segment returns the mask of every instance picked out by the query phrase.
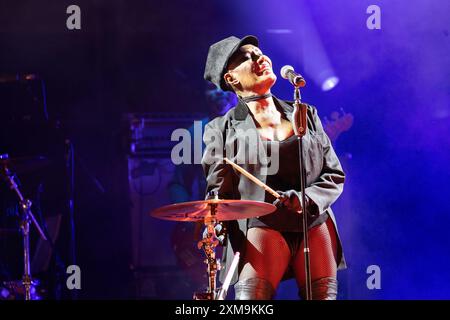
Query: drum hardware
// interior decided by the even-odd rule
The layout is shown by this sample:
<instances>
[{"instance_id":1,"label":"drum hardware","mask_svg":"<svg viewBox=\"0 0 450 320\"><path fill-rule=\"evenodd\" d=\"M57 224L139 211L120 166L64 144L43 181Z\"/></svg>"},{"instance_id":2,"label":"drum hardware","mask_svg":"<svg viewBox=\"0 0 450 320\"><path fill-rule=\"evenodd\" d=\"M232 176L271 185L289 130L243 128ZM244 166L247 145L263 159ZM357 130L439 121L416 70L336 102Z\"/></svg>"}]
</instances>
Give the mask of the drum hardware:
<instances>
[{"instance_id":1,"label":"drum hardware","mask_svg":"<svg viewBox=\"0 0 450 320\"><path fill-rule=\"evenodd\" d=\"M195 292L193 296L193 300L224 300L226 296L229 283L239 260L239 254L236 255L229 270L225 279L224 285L219 291L216 287L216 275L220 268L220 263L216 260L215 249L219 242L215 233L215 227L219 222L232 220L245 219L267 215L277 209L274 205L260 201L246 200L223 200L218 198L217 194L212 194L210 199L204 200L187 202L169 205L155 209L149 214L153 217L166 220L176 221L193 222L202 221L206 229L206 236L197 243L198 248L203 250L206 256L205 263L207 264L208 286L205 292Z\"/></svg>"},{"instance_id":2,"label":"drum hardware","mask_svg":"<svg viewBox=\"0 0 450 320\"><path fill-rule=\"evenodd\" d=\"M32 202L23 196L15 180L16 174L9 170L10 165L14 166L19 163L23 163L22 159L11 159L5 154L0 156L0 174L8 184L11 190L15 192L19 200L19 206L22 212L21 216L20 227L22 231L23 241L23 270L22 285L24 289L25 300L31 300L31 291L34 283L31 276L30 259L30 248L29 244L30 240L29 236L30 230L30 222L34 225L40 236L43 240L48 241L40 226L36 220L31 210ZM36 163L36 161L28 161L28 167Z\"/></svg>"}]
</instances>

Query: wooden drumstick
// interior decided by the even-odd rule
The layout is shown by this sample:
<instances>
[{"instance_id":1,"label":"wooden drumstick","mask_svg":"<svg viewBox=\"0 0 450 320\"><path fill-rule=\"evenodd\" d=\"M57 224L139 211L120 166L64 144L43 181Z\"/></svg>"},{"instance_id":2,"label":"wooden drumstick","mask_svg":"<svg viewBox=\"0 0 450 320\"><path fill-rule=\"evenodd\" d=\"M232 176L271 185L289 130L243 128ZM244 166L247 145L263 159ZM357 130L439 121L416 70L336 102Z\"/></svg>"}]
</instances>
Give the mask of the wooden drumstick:
<instances>
[{"instance_id":1,"label":"wooden drumstick","mask_svg":"<svg viewBox=\"0 0 450 320\"><path fill-rule=\"evenodd\" d=\"M261 187L266 191L273 195L275 198L279 199L281 196L274 190L267 185L262 182L257 178L247 171L227 158L225 156L224 160L234 168L238 171L256 184Z\"/></svg>"}]
</instances>

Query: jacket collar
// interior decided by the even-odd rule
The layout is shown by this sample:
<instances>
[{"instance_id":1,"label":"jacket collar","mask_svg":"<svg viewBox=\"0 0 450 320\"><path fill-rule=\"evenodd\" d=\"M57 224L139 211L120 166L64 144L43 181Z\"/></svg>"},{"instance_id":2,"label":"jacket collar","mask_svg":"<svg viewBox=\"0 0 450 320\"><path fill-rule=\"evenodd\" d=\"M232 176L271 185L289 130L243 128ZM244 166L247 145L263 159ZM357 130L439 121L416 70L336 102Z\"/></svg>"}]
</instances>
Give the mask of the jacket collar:
<instances>
[{"instance_id":1,"label":"jacket collar","mask_svg":"<svg viewBox=\"0 0 450 320\"><path fill-rule=\"evenodd\" d=\"M242 121L246 119L249 113L249 109L246 103L239 99L238 105L236 106L235 111L235 120ZM288 118L290 119L293 111L293 107L291 105L284 101L277 98L277 97L273 96L274 101L277 106L281 107L281 108Z\"/></svg>"}]
</instances>

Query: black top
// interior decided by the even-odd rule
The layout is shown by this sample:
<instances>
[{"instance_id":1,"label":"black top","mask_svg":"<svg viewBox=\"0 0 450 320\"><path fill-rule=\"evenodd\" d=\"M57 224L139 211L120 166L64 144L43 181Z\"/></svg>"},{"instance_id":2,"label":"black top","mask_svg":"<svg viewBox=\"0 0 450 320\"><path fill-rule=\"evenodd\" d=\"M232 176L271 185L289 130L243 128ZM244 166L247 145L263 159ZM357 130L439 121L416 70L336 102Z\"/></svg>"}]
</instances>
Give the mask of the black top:
<instances>
[{"instance_id":1,"label":"black top","mask_svg":"<svg viewBox=\"0 0 450 320\"><path fill-rule=\"evenodd\" d=\"M262 140L268 156L271 158L279 156L279 169L276 175L267 175L266 184L275 190L286 191L292 189L300 192L299 148L296 134L286 139L281 141ZM270 214L257 218L253 218L249 219L249 228L254 227L266 227L283 232L302 232L303 221L301 215L284 207L283 207ZM314 220L309 222L309 228L323 223L329 216L325 213ZM265 202L271 203L276 200L272 195L266 192ZM270 153L274 151L278 148L270 148L270 144L279 144L278 155ZM310 145L305 140L309 140L307 134L304 139L304 148Z\"/></svg>"},{"instance_id":2,"label":"black top","mask_svg":"<svg viewBox=\"0 0 450 320\"><path fill-rule=\"evenodd\" d=\"M231 160L237 159L242 154L246 159L258 159L259 153L259 146L263 147L263 141L258 139L258 148L249 145L248 140L240 141L239 131L244 132L257 129L248 106L240 100L238 105L230 110L223 116L214 119L205 126L204 138L205 148L202 163L207 182L206 193L217 192L220 199L237 199L261 201L265 201L267 192L251 180L243 177L229 165L223 162L223 154L217 151L218 142L222 142L224 151L229 150L231 154L226 156ZM307 118L308 130L304 138L305 152L305 168L307 175L307 183L306 194L309 199L307 205L308 215L315 212L319 218L325 214L332 220L333 226L337 228L331 206L342 192L345 180L345 175L328 137L325 133L315 107L307 105ZM247 241L246 235L249 227L249 219L227 220L228 240L225 245L222 257L222 268L219 277L223 282L236 252L244 252ZM252 163L246 161L238 164L265 184L270 175L268 170L262 170L268 166L260 161ZM289 120L292 118L293 110L292 102L280 100L273 96L275 103ZM345 260L343 256L340 241L338 241L338 262L339 268L345 268ZM232 284L238 280L237 268L232 276Z\"/></svg>"}]
</instances>

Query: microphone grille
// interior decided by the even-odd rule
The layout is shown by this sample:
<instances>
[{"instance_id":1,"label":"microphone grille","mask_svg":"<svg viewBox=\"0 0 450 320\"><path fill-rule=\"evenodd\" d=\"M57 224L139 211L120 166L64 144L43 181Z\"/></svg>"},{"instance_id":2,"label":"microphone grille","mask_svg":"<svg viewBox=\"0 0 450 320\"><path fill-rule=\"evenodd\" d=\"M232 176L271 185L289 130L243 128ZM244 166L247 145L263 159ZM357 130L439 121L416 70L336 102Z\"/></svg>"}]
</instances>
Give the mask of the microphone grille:
<instances>
[{"instance_id":1,"label":"microphone grille","mask_svg":"<svg viewBox=\"0 0 450 320\"><path fill-rule=\"evenodd\" d=\"M282 67L280 72L282 77L282 78L287 79L288 79L288 72L290 71L294 71L294 68L290 65L286 65Z\"/></svg>"}]
</instances>

